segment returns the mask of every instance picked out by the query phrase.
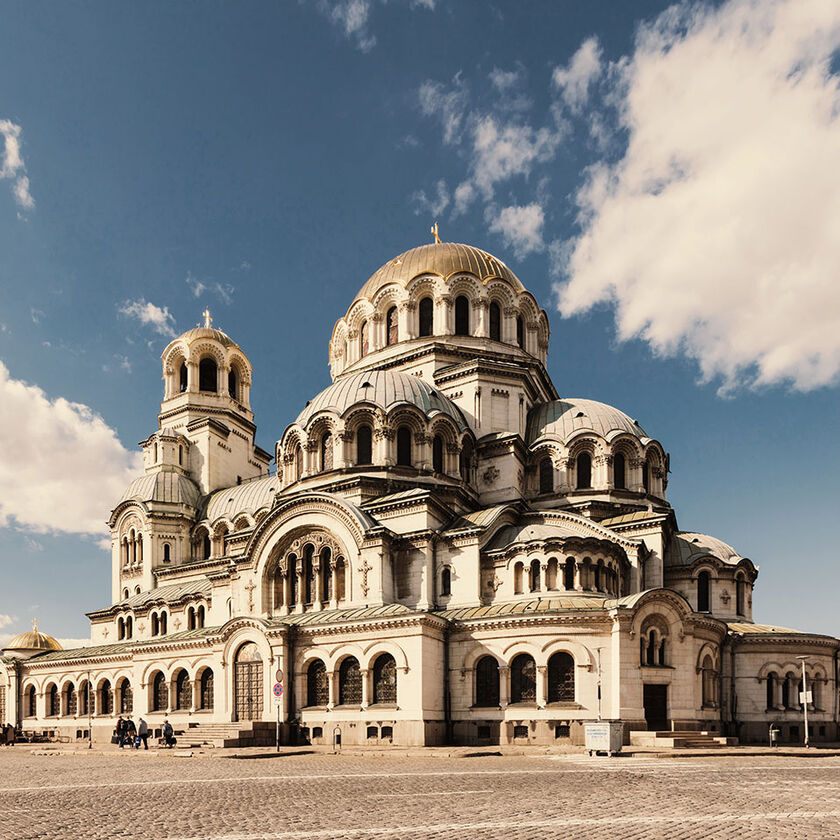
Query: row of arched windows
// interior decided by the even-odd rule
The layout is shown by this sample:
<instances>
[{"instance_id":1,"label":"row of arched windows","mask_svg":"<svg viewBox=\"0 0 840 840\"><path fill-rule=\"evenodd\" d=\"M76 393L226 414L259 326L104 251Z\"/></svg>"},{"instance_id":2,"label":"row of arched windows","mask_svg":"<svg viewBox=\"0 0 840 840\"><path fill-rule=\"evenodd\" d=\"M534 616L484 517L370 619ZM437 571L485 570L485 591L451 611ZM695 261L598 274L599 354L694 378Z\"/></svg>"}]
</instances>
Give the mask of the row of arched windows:
<instances>
[{"instance_id":1,"label":"row of arched windows","mask_svg":"<svg viewBox=\"0 0 840 840\"><path fill-rule=\"evenodd\" d=\"M53 682L45 690L45 713L47 717L100 715L127 714L133 712L133 693L130 681L125 677L116 682L115 688L107 678L101 681L95 692L91 691L90 683L83 681L78 689L73 683L67 683L62 690ZM29 685L24 690L24 717L37 717L37 693L34 685Z\"/></svg>"},{"instance_id":2,"label":"row of arched windows","mask_svg":"<svg viewBox=\"0 0 840 840\"><path fill-rule=\"evenodd\" d=\"M574 460L574 489L593 489L592 470L592 455L587 452L581 452ZM624 453L617 452L612 455L613 489L628 490L628 482L627 459ZM551 457L544 457L539 463L538 471L539 475L539 490L541 494L554 492L554 465ZM653 468L649 458L642 463L642 482L645 492L651 492L650 476Z\"/></svg>"},{"instance_id":3,"label":"row of arched windows","mask_svg":"<svg viewBox=\"0 0 840 840\"><path fill-rule=\"evenodd\" d=\"M397 705L397 672L396 663L392 655L383 653L376 658L371 669L371 703L376 704ZM360 705L363 701L364 695L362 682L365 677L360 668L359 661L351 656L342 660L339 666L337 677L337 705ZM322 660L316 659L308 665L306 677L306 706L327 706L330 701L329 675L326 666Z\"/></svg>"},{"instance_id":4,"label":"row of arched windows","mask_svg":"<svg viewBox=\"0 0 840 840\"><path fill-rule=\"evenodd\" d=\"M568 652L557 652L549 658L546 673L546 703L570 703L575 701L575 678L573 657ZM537 685L537 670L534 658L528 654L522 653L514 657L510 664L509 673L509 703L535 704L538 698ZM498 661L494 656L486 655L479 659L475 667L475 707L498 707L501 699L500 684L500 670Z\"/></svg>"},{"instance_id":5,"label":"row of arched windows","mask_svg":"<svg viewBox=\"0 0 840 840\"><path fill-rule=\"evenodd\" d=\"M122 539L121 544L121 562L124 567L135 566L141 566L143 561L143 535L132 528Z\"/></svg>"},{"instance_id":6,"label":"row of arched windows","mask_svg":"<svg viewBox=\"0 0 840 840\"><path fill-rule=\"evenodd\" d=\"M517 562L514 566L514 594L525 594L526 588L530 593L546 590L552 591L562 589L572 591L577 589L598 591L617 596L620 588L620 578L616 570L599 558L595 563L588 557L579 563L571 556L561 562L554 556L546 561L544 568L540 559L533 559L527 567L523 562Z\"/></svg>"},{"instance_id":7,"label":"row of arched windows","mask_svg":"<svg viewBox=\"0 0 840 840\"><path fill-rule=\"evenodd\" d=\"M167 611L161 611L159 612L153 612L150 617L151 631L151 636L165 636L167 633Z\"/></svg>"},{"instance_id":8,"label":"row of arched windows","mask_svg":"<svg viewBox=\"0 0 840 840\"><path fill-rule=\"evenodd\" d=\"M194 684L190 679L186 670L180 669L173 676L169 682L163 673L159 671L154 674L150 682L151 689L150 704L150 711L156 712L192 710L193 706L193 692ZM214 674L211 668L205 668L198 677L197 682L196 708L202 710L212 710L214 706Z\"/></svg>"},{"instance_id":9,"label":"row of arched windows","mask_svg":"<svg viewBox=\"0 0 840 840\"><path fill-rule=\"evenodd\" d=\"M796 710L801 709L800 695L803 690L802 677L790 671L781 677L776 671L770 671L766 677L766 696L767 710ZM821 694L822 684L820 680L811 677L808 681L808 688L812 696L812 703L809 704L809 708L822 709L822 698Z\"/></svg>"},{"instance_id":10,"label":"row of arched windows","mask_svg":"<svg viewBox=\"0 0 840 840\"><path fill-rule=\"evenodd\" d=\"M333 600L342 601L346 598L346 566L344 558L340 556L333 558L332 549L327 546L322 547L316 558L315 548L310 542L303 547L300 574L298 574L298 555L292 552L286 556L285 571L278 565L274 573L274 582L273 605L275 609L284 606L293 607L299 603L310 605L317 601L324 602Z\"/></svg>"},{"instance_id":11,"label":"row of arched windows","mask_svg":"<svg viewBox=\"0 0 840 840\"><path fill-rule=\"evenodd\" d=\"M212 357L205 357L199 361L199 392L218 393L218 364ZM231 367L228 373L227 390L230 397L239 400L239 378L235 369ZM188 369L185 361L179 368L179 393L185 393L188 389Z\"/></svg>"},{"instance_id":12,"label":"row of arched windows","mask_svg":"<svg viewBox=\"0 0 840 840\"><path fill-rule=\"evenodd\" d=\"M469 297L460 295L455 298L454 309L454 334L458 336L473 335L475 330ZM434 325L434 303L432 297L426 296L418 302L418 337L429 337L433 335ZM488 335L491 340L502 341L502 311L498 302L492 300L489 306L489 314ZM387 310L385 317L385 341L386 347L395 344L400 340L398 323L397 308L393 306ZM369 321L363 321L359 330L359 358L366 356L370 350ZM516 316L516 340L519 347L525 350L525 326L522 316Z\"/></svg>"},{"instance_id":13,"label":"row of arched windows","mask_svg":"<svg viewBox=\"0 0 840 840\"><path fill-rule=\"evenodd\" d=\"M117 623L118 635L118 640L131 639L133 636L133 617L129 615L129 616L119 618Z\"/></svg>"},{"instance_id":14,"label":"row of arched windows","mask_svg":"<svg viewBox=\"0 0 840 840\"><path fill-rule=\"evenodd\" d=\"M191 630L204 628L205 624L205 609L204 605L200 605L197 607L190 606L187 611L187 629Z\"/></svg>"}]
</instances>

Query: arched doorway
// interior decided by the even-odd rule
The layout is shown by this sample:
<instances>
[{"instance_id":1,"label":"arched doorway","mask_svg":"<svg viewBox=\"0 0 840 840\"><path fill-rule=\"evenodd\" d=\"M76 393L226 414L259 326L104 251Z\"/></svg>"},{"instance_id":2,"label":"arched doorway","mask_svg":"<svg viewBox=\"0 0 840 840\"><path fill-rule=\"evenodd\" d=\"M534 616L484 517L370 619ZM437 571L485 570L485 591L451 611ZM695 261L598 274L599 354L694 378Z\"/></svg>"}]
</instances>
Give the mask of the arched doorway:
<instances>
[{"instance_id":1,"label":"arched doorway","mask_svg":"<svg viewBox=\"0 0 840 840\"><path fill-rule=\"evenodd\" d=\"M235 720L240 721L261 719L263 707L263 667L262 658L256 644L252 642L246 642L238 650L235 657L234 694Z\"/></svg>"}]
</instances>

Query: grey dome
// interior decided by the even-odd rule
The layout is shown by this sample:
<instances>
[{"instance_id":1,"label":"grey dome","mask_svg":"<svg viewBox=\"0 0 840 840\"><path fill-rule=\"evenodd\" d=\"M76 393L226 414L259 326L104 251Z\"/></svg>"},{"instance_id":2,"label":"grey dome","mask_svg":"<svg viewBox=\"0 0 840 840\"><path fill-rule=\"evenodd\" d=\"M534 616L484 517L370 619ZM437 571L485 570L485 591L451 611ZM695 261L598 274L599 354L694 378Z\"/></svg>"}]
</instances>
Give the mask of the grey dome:
<instances>
[{"instance_id":1,"label":"grey dome","mask_svg":"<svg viewBox=\"0 0 840 840\"><path fill-rule=\"evenodd\" d=\"M297 418L297 424L304 427L315 414L322 411L329 411L341 416L352 406L362 403L374 404L387 412L397 405L406 404L418 407L429 420L437 414L444 414L452 418L460 429L466 429L467 425L458 407L441 392L418 377L393 371L374 370L359 372L339 379L312 399Z\"/></svg>"},{"instance_id":2,"label":"grey dome","mask_svg":"<svg viewBox=\"0 0 840 840\"><path fill-rule=\"evenodd\" d=\"M718 539L705 534L694 532L681 532L674 535L666 560L666 566L689 566L702 557L713 557L730 566L737 566L744 558L740 555L729 545Z\"/></svg>"},{"instance_id":3,"label":"grey dome","mask_svg":"<svg viewBox=\"0 0 840 840\"><path fill-rule=\"evenodd\" d=\"M590 431L606 439L621 433L628 433L641 440L649 439L640 425L619 409L598 401L574 398L564 398L536 406L530 413L527 436L529 445L544 436L554 437L565 441L578 431Z\"/></svg>"},{"instance_id":4,"label":"grey dome","mask_svg":"<svg viewBox=\"0 0 840 840\"><path fill-rule=\"evenodd\" d=\"M173 472L160 472L144 475L134 480L129 486L121 498L120 503L132 499L144 502L164 502L188 505L197 509L200 498L200 493L197 486L186 476Z\"/></svg>"},{"instance_id":5,"label":"grey dome","mask_svg":"<svg viewBox=\"0 0 840 840\"><path fill-rule=\"evenodd\" d=\"M276 475L247 481L239 485L218 490L211 494L207 501L205 518L212 522L222 516L231 518L241 513L253 514L261 508L270 507L276 494L281 487Z\"/></svg>"}]
</instances>

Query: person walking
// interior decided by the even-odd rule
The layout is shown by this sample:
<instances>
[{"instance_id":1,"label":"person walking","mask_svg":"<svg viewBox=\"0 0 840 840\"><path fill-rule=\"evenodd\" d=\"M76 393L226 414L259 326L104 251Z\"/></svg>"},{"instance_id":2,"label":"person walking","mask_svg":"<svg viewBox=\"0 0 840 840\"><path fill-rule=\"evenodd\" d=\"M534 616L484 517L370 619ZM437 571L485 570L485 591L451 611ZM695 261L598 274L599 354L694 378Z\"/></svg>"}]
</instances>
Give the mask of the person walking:
<instances>
[{"instance_id":1,"label":"person walking","mask_svg":"<svg viewBox=\"0 0 840 840\"><path fill-rule=\"evenodd\" d=\"M124 723L124 741L130 748L135 746L135 740L136 728L132 719L127 717Z\"/></svg>"},{"instance_id":2,"label":"person walking","mask_svg":"<svg viewBox=\"0 0 840 840\"><path fill-rule=\"evenodd\" d=\"M143 744L144 749L148 751L148 742L149 732L148 725L144 719L141 716L138 721L137 732L138 737Z\"/></svg>"},{"instance_id":3,"label":"person walking","mask_svg":"<svg viewBox=\"0 0 840 840\"><path fill-rule=\"evenodd\" d=\"M174 731L171 724L169 723L168 719L165 719L163 724L162 733L167 747L172 748L176 742L174 735Z\"/></svg>"},{"instance_id":4,"label":"person walking","mask_svg":"<svg viewBox=\"0 0 840 840\"><path fill-rule=\"evenodd\" d=\"M6 725L6 746L13 746L16 742L16 733L15 726L10 723Z\"/></svg>"},{"instance_id":5,"label":"person walking","mask_svg":"<svg viewBox=\"0 0 840 840\"><path fill-rule=\"evenodd\" d=\"M5 722L4 724L0 724L0 746L6 746L6 726Z\"/></svg>"},{"instance_id":6,"label":"person walking","mask_svg":"<svg viewBox=\"0 0 840 840\"><path fill-rule=\"evenodd\" d=\"M115 731L116 742L119 748L123 750L125 737L124 720L120 714L117 721Z\"/></svg>"}]
</instances>

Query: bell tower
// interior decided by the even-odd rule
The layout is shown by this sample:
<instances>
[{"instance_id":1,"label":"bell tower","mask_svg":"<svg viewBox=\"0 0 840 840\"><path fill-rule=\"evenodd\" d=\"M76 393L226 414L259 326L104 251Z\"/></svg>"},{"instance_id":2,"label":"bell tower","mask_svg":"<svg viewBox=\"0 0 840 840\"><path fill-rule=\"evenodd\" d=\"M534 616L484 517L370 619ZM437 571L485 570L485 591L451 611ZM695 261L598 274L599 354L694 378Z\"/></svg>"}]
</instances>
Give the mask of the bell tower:
<instances>
[{"instance_id":1,"label":"bell tower","mask_svg":"<svg viewBox=\"0 0 840 840\"><path fill-rule=\"evenodd\" d=\"M240 347L225 333L213 327L209 311L204 310L204 323L176 338L166 347L162 355L164 395L159 416L159 431L142 443L147 473L169 468L181 471L194 481L203 495L268 473L271 455L255 444L256 427L250 405L252 365Z\"/></svg>"}]
</instances>

